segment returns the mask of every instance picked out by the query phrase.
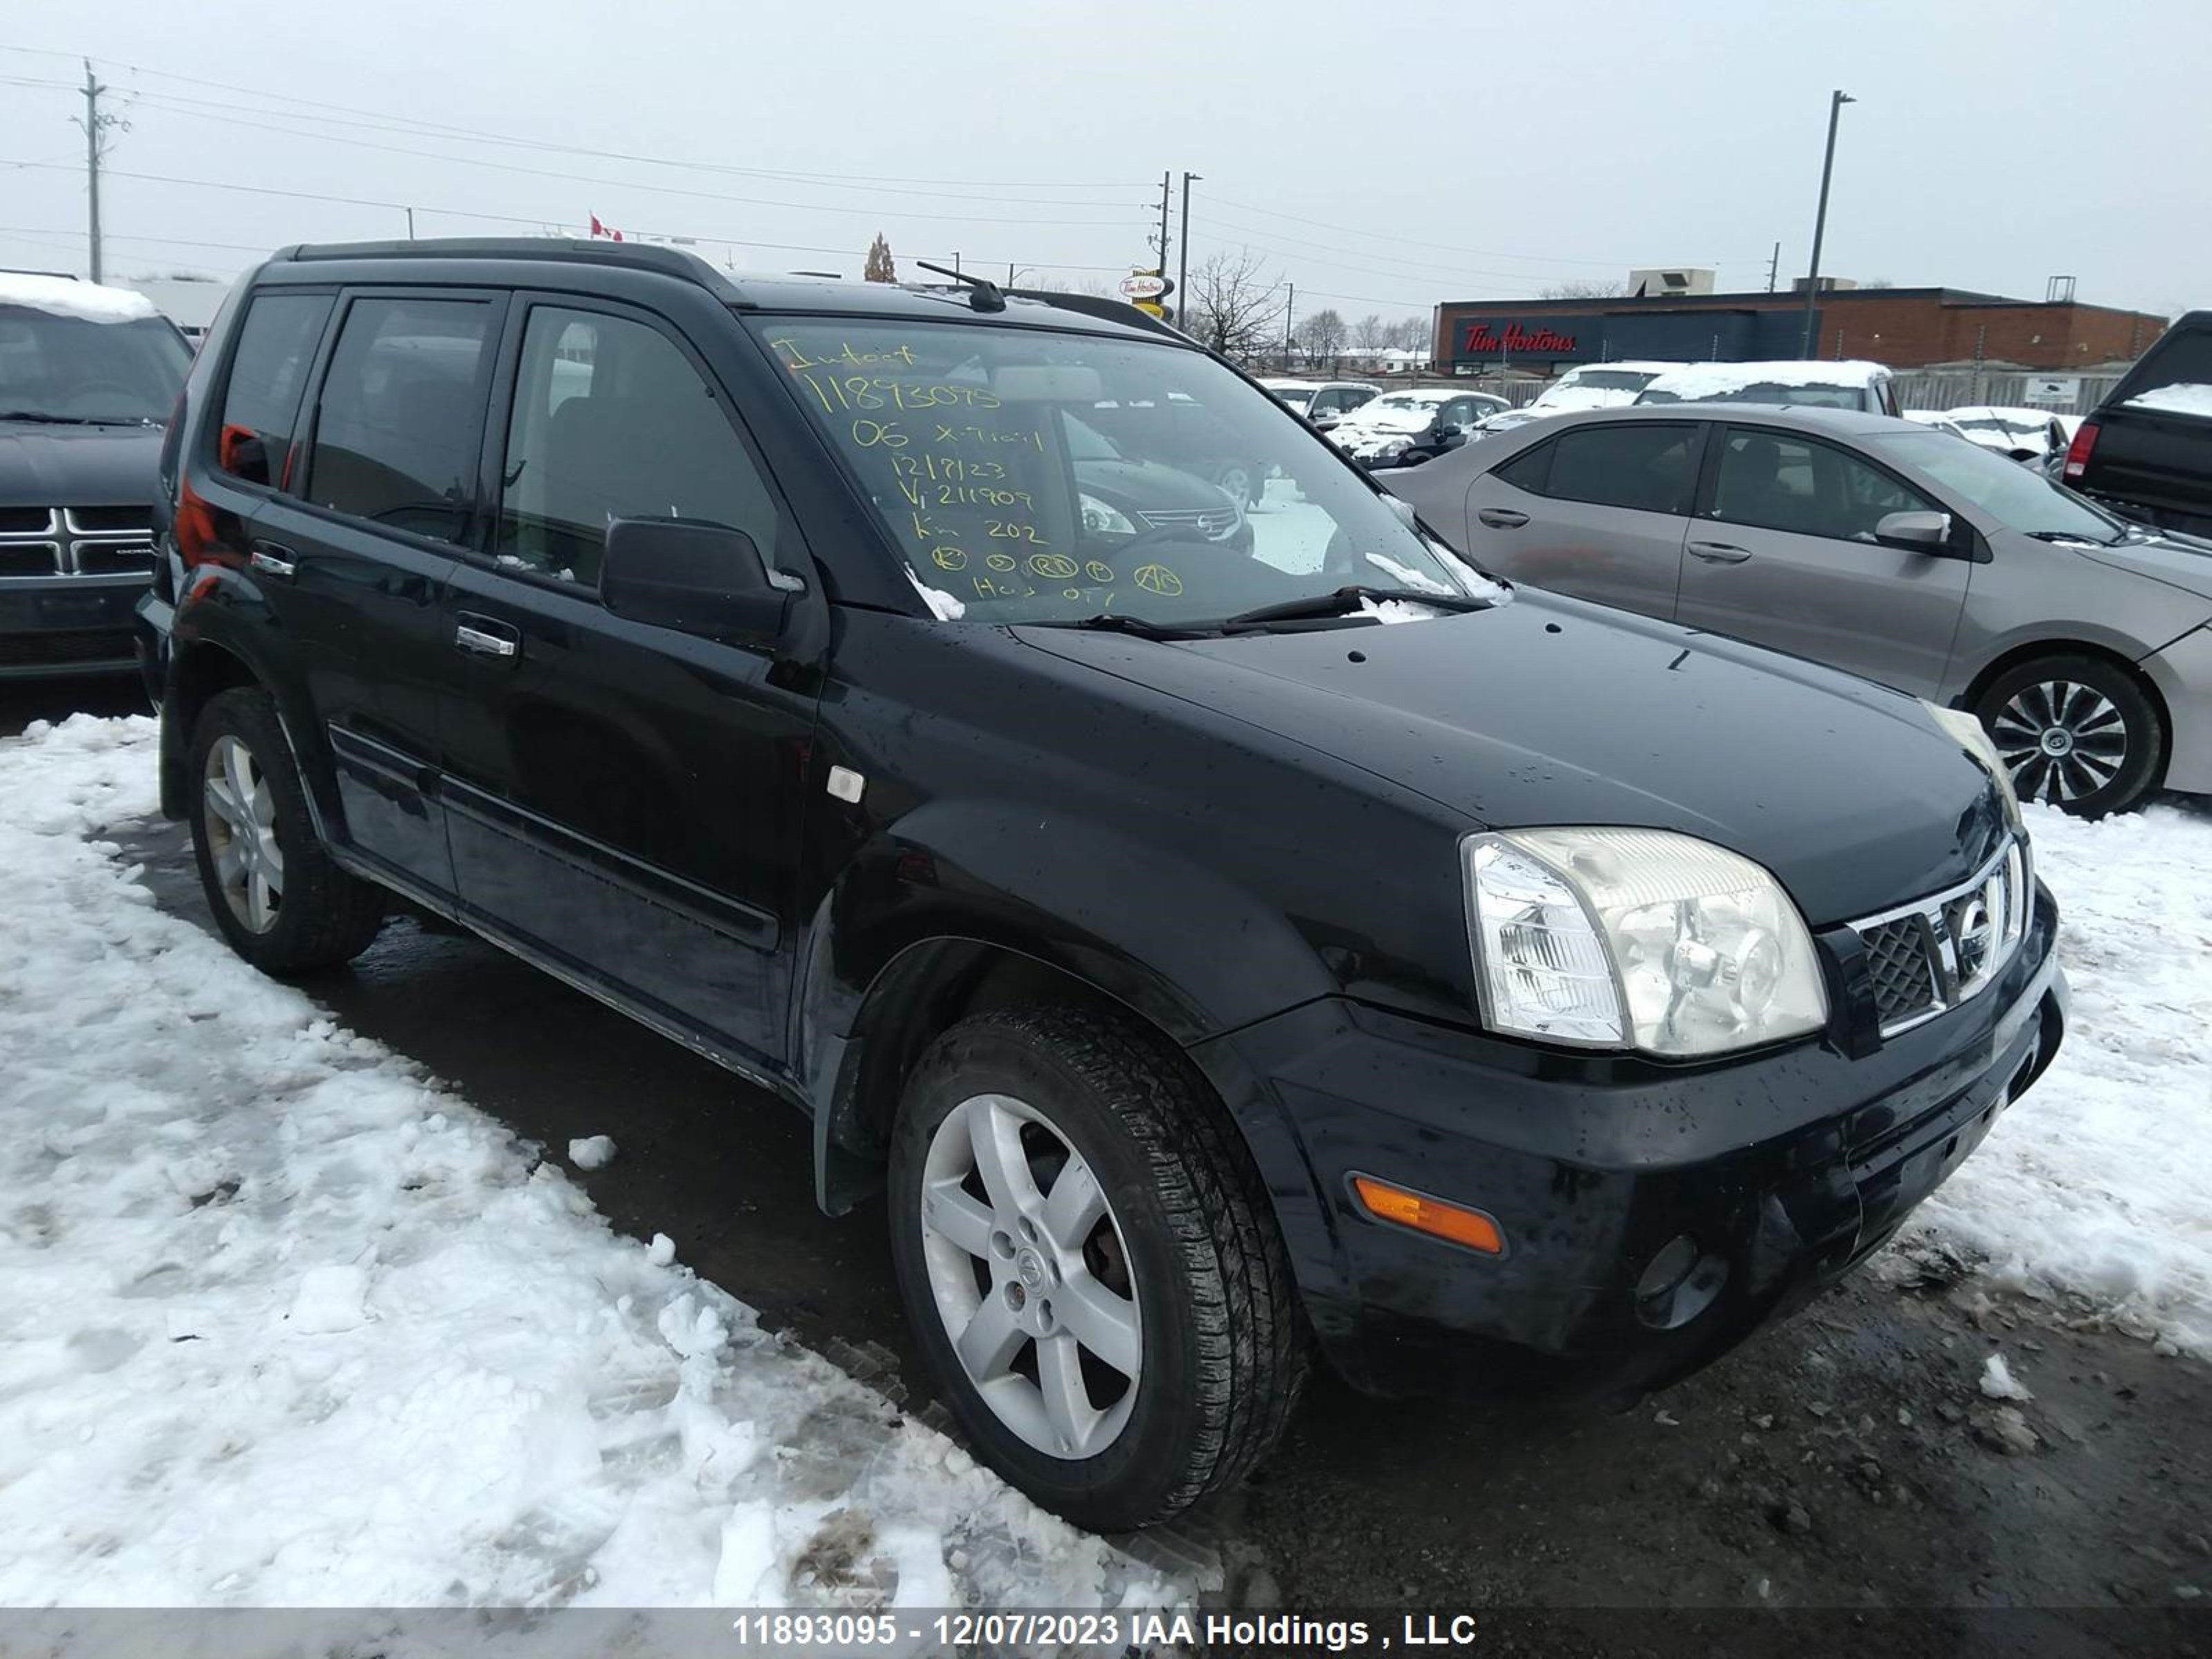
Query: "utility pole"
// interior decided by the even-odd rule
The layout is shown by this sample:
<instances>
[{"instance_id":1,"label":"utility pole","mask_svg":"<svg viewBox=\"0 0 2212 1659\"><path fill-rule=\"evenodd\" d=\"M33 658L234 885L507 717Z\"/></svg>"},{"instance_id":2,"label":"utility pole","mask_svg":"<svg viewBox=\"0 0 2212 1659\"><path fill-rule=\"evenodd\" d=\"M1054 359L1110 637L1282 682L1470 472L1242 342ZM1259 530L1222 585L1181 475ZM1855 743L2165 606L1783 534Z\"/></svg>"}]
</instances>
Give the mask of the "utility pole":
<instances>
[{"instance_id":1,"label":"utility pole","mask_svg":"<svg viewBox=\"0 0 2212 1659\"><path fill-rule=\"evenodd\" d=\"M1292 319L1294 315L1295 283L1286 283L1286 299L1284 343L1284 371L1288 374L1291 366L1292 331Z\"/></svg>"},{"instance_id":2,"label":"utility pole","mask_svg":"<svg viewBox=\"0 0 2212 1659\"><path fill-rule=\"evenodd\" d=\"M1164 171L1159 210L1159 227L1158 240L1158 262L1155 268L1156 273L1164 276L1166 271L1170 245L1169 225L1172 171Z\"/></svg>"},{"instance_id":3,"label":"utility pole","mask_svg":"<svg viewBox=\"0 0 2212 1659\"><path fill-rule=\"evenodd\" d=\"M1838 88L1832 94L1832 102L1808 275L1801 341L1800 358L1810 358L1814 345L1816 309L1819 295L1819 272L1840 111L1844 104L1857 101Z\"/></svg>"},{"instance_id":4,"label":"utility pole","mask_svg":"<svg viewBox=\"0 0 2212 1659\"><path fill-rule=\"evenodd\" d=\"M411 206L408 206L405 210L407 223L407 235L410 241L416 240L415 211Z\"/></svg>"},{"instance_id":5,"label":"utility pole","mask_svg":"<svg viewBox=\"0 0 2212 1659\"><path fill-rule=\"evenodd\" d=\"M1773 246L1773 252L1771 258L1768 281L1766 289L1769 293L1775 292L1778 274L1778 264L1781 243L1778 238Z\"/></svg>"},{"instance_id":6,"label":"utility pole","mask_svg":"<svg viewBox=\"0 0 2212 1659\"><path fill-rule=\"evenodd\" d=\"M82 122L87 141L88 265L91 282L100 283L103 276L103 252L100 216L100 171L103 119L99 108L99 98L107 88L97 80L88 58L84 60L85 76L83 92L87 112Z\"/></svg>"},{"instance_id":7,"label":"utility pole","mask_svg":"<svg viewBox=\"0 0 2212 1659\"><path fill-rule=\"evenodd\" d=\"M1188 269L1190 242L1189 220L1190 185L1195 180L1202 180L1202 176L1186 171L1182 175L1181 234L1181 251L1176 289L1176 304L1173 314L1179 319L1184 315L1183 307L1188 304L1187 293Z\"/></svg>"}]
</instances>

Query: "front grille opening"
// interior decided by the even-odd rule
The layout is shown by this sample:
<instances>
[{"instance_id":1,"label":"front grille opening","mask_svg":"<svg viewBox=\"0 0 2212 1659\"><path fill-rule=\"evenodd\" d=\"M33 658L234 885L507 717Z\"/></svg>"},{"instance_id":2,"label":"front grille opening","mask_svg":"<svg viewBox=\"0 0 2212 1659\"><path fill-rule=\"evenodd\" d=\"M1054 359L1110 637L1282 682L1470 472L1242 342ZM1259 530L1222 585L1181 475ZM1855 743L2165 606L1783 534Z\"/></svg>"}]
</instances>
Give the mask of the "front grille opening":
<instances>
[{"instance_id":1,"label":"front grille opening","mask_svg":"<svg viewBox=\"0 0 2212 1659\"><path fill-rule=\"evenodd\" d=\"M50 531L52 521L51 509L40 507L0 507L0 535L43 535Z\"/></svg>"},{"instance_id":2,"label":"front grille opening","mask_svg":"<svg viewBox=\"0 0 2212 1659\"><path fill-rule=\"evenodd\" d=\"M1870 928L1862 935L1880 1024L1885 1030L1927 1012L1936 1006L1938 994L1933 957L1922 918L1908 915Z\"/></svg>"},{"instance_id":3,"label":"front grille opening","mask_svg":"<svg viewBox=\"0 0 2212 1659\"><path fill-rule=\"evenodd\" d=\"M55 575L59 568L58 547L54 543L0 544L0 577L33 577Z\"/></svg>"},{"instance_id":4,"label":"front grille opening","mask_svg":"<svg viewBox=\"0 0 2212 1659\"><path fill-rule=\"evenodd\" d=\"M83 532L148 531L151 521L151 509L144 506L125 506L121 507L76 507L65 509L70 528Z\"/></svg>"}]
</instances>

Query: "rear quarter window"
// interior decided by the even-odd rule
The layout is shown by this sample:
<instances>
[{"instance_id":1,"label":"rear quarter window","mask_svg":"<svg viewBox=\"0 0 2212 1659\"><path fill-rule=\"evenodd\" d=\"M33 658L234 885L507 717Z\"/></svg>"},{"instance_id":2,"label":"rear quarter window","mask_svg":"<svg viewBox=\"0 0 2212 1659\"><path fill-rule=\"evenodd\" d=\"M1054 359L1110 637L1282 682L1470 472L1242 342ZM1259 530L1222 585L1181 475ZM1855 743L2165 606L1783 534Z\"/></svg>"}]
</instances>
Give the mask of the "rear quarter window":
<instances>
[{"instance_id":1,"label":"rear quarter window","mask_svg":"<svg viewBox=\"0 0 2212 1659\"><path fill-rule=\"evenodd\" d=\"M336 298L332 295L264 292L253 297L241 322L227 382L216 441L217 466L248 483L281 487L287 482L287 458L296 428L306 380Z\"/></svg>"}]
</instances>

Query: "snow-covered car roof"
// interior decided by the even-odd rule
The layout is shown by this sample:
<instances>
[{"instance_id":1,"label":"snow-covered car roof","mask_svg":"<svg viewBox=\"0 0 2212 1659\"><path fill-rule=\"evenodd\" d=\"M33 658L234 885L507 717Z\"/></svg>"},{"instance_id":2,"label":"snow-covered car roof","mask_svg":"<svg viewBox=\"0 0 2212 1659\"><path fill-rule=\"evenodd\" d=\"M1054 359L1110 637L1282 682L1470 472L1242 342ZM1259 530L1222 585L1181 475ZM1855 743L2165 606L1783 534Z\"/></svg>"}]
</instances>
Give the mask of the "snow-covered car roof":
<instances>
[{"instance_id":1,"label":"snow-covered car roof","mask_svg":"<svg viewBox=\"0 0 2212 1659\"><path fill-rule=\"evenodd\" d=\"M2142 392L2124 400L2121 407L2212 417L2212 385L2188 382L2176 382Z\"/></svg>"},{"instance_id":2,"label":"snow-covered car roof","mask_svg":"<svg viewBox=\"0 0 2212 1659\"><path fill-rule=\"evenodd\" d=\"M0 306L19 306L53 314L96 322L126 322L155 318L160 314L150 301L133 291L63 277L26 273L0 272Z\"/></svg>"},{"instance_id":3,"label":"snow-covered car roof","mask_svg":"<svg viewBox=\"0 0 2212 1659\"><path fill-rule=\"evenodd\" d=\"M1615 360L1579 365L1561 377L1561 383L1571 381L1579 376L1589 373L1608 371L1644 373L1657 374L1692 367L1680 360Z\"/></svg>"},{"instance_id":4,"label":"snow-covered car roof","mask_svg":"<svg viewBox=\"0 0 2212 1659\"><path fill-rule=\"evenodd\" d=\"M1703 363L1675 368L1656 376L1645 389L1646 393L1667 393L1686 402L1721 396L1759 385L1864 388L1891 374L1887 366L1867 360L1778 360L1761 362Z\"/></svg>"}]
</instances>

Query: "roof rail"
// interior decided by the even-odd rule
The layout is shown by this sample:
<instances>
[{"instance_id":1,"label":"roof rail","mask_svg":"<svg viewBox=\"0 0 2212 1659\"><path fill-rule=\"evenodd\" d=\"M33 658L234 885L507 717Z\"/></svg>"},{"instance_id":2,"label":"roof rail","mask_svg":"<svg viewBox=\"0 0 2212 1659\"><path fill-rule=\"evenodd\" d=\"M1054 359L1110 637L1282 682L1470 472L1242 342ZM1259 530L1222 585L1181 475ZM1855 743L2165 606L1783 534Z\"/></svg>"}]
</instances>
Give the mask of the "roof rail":
<instances>
[{"instance_id":1,"label":"roof rail","mask_svg":"<svg viewBox=\"0 0 2212 1659\"><path fill-rule=\"evenodd\" d=\"M656 245L568 238L507 237L503 238L450 238L297 245L279 250L273 257L276 260L305 263L321 261L458 258L488 258L582 262L654 271L708 288L727 304L747 304L736 285L704 258L686 250Z\"/></svg>"},{"instance_id":2,"label":"roof rail","mask_svg":"<svg viewBox=\"0 0 2212 1659\"><path fill-rule=\"evenodd\" d=\"M1159 333L1185 343L1198 343L1187 333L1126 301L1097 295L1039 289L1008 289L1005 291L1011 296L1039 301L1105 320Z\"/></svg>"}]
</instances>

